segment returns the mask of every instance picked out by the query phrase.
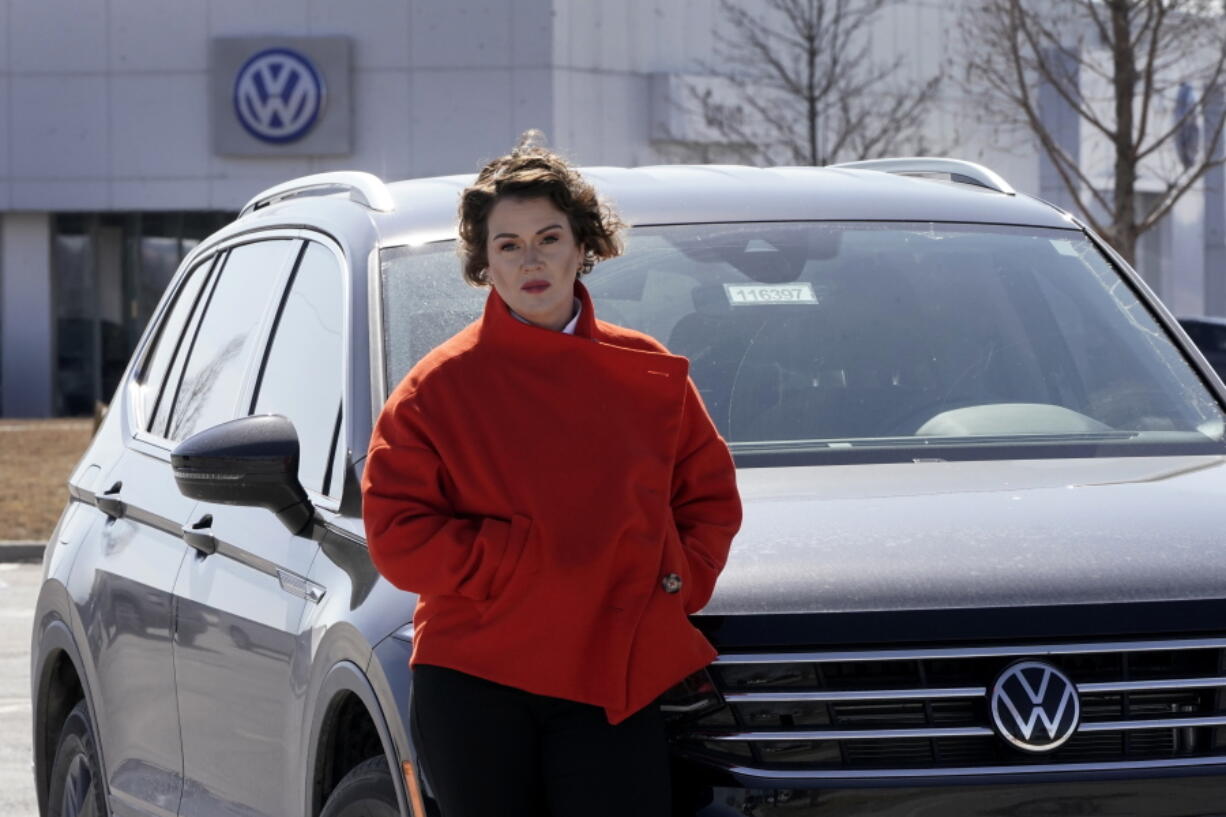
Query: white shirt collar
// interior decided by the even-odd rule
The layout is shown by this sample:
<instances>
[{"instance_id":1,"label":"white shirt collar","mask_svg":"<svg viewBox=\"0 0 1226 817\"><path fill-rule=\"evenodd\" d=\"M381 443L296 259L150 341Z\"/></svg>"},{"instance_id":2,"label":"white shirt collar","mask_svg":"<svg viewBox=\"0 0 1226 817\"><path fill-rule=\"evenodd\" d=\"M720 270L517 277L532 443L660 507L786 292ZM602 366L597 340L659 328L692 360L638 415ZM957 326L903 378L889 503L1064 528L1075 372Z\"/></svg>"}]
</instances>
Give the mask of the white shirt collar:
<instances>
[{"instance_id":1,"label":"white shirt collar","mask_svg":"<svg viewBox=\"0 0 1226 817\"><path fill-rule=\"evenodd\" d=\"M574 302L574 314L570 321L560 330L565 334L572 335L574 334L581 311L581 303L579 299L575 297Z\"/></svg>"},{"instance_id":2,"label":"white shirt collar","mask_svg":"<svg viewBox=\"0 0 1226 817\"><path fill-rule=\"evenodd\" d=\"M560 331L565 334L572 335L574 334L581 311L581 301L576 297L573 302L574 306L574 314L570 320ZM526 324L532 323L512 310L510 310L511 314L518 320Z\"/></svg>"}]
</instances>

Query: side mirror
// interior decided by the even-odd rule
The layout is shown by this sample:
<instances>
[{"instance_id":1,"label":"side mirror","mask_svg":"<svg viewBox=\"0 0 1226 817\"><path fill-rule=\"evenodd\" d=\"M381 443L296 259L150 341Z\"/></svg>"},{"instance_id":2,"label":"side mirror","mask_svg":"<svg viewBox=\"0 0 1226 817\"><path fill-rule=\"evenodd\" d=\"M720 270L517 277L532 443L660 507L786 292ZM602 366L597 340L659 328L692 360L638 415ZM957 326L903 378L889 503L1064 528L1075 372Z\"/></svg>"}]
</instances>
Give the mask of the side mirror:
<instances>
[{"instance_id":1,"label":"side mirror","mask_svg":"<svg viewBox=\"0 0 1226 817\"><path fill-rule=\"evenodd\" d=\"M292 533L300 533L312 520L314 512L306 493L298 478L299 444L295 428L287 418L279 415L255 415L232 420L204 430L183 441L172 451L171 460L175 480L181 492L187 497L213 503L262 507L274 512Z\"/></svg>"}]
</instances>

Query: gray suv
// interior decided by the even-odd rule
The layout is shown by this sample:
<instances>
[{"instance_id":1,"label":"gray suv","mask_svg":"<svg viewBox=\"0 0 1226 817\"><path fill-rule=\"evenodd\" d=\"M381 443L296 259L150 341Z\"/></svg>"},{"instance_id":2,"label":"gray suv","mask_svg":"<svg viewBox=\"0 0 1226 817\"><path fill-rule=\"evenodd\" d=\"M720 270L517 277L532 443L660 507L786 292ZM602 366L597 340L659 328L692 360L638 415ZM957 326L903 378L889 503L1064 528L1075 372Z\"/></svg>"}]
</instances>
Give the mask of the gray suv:
<instances>
[{"instance_id":1,"label":"gray suv","mask_svg":"<svg viewBox=\"0 0 1226 817\"><path fill-rule=\"evenodd\" d=\"M689 817L977 814L1220 815L1226 786L1226 456L1223 384L1135 273L1073 216L1015 191L988 169L956 160L902 159L828 168L656 167L584 171L633 225L624 257L602 264L587 281L601 318L649 333L691 360L691 374L736 460L746 519L712 603L693 619L720 651L718 661L673 690L662 703L672 722L675 813ZM372 424L391 388L426 351L478 316L485 294L462 284L454 248L456 199L468 176L385 183L365 173L325 173L269 189L184 260L123 377L104 423L70 479L71 499L48 546L32 641L35 777L43 815L436 815L417 766L408 706L414 599L378 577L365 550L358 484Z\"/></svg>"}]
</instances>

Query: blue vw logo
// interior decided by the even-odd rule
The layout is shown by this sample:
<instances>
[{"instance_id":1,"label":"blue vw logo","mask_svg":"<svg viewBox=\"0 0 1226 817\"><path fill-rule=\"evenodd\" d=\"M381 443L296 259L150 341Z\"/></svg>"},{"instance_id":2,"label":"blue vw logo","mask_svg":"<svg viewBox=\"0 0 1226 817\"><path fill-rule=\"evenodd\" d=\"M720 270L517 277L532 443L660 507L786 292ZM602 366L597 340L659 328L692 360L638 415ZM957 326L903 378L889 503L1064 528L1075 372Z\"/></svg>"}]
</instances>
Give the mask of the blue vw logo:
<instances>
[{"instance_id":1,"label":"blue vw logo","mask_svg":"<svg viewBox=\"0 0 1226 817\"><path fill-rule=\"evenodd\" d=\"M248 59L237 74L233 95L235 111L243 127L256 138L266 142L283 143L294 141L306 134L315 123L323 106L325 91L323 79L309 60L297 52L283 48L271 48L259 52Z\"/></svg>"}]
</instances>

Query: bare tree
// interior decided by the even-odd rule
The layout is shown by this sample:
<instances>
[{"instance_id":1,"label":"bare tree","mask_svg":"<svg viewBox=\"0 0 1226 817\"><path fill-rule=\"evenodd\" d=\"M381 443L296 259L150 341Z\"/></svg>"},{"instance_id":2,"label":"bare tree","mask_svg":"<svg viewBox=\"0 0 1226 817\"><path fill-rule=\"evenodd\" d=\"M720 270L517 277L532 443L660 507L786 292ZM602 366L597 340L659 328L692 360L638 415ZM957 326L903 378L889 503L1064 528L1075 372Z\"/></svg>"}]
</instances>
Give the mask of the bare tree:
<instances>
[{"instance_id":1,"label":"bare tree","mask_svg":"<svg viewBox=\"0 0 1226 817\"><path fill-rule=\"evenodd\" d=\"M686 103L705 120L705 125L744 159L762 164L796 164L823 165L835 161L878 157L906 150L923 152L921 125L938 89L939 77L918 81L902 78L903 57L875 61L870 49L869 28L887 0L766 0L755 6L720 0L720 11L727 26L716 33L715 62L703 68L719 81L717 87L709 83L689 85Z\"/></svg>"},{"instance_id":2,"label":"bare tree","mask_svg":"<svg viewBox=\"0 0 1226 817\"><path fill-rule=\"evenodd\" d=\"M1132 264L1139 236L1160 221L1209 168L1221 163L1223 71L1226 59L1221 3L1217 0L975 0L962 28L967 54L964 88L983 103L985 113L1003 124L1015 124L1033 136L1052 163L1082 216ZM1048 87L1079 123L1076 145L1099 143L1110 156L1110 173L1096 173L1057 131L1053 117L1040 110L1039 87ZM1155 180L1160 191L1145 208L1138 208L1137 186L1143 173ZM1203 150L1176 144L1204 125ZM1184 104L1172 111L1173 96L1184 85Z\"/></svg>"}]
</instances>

